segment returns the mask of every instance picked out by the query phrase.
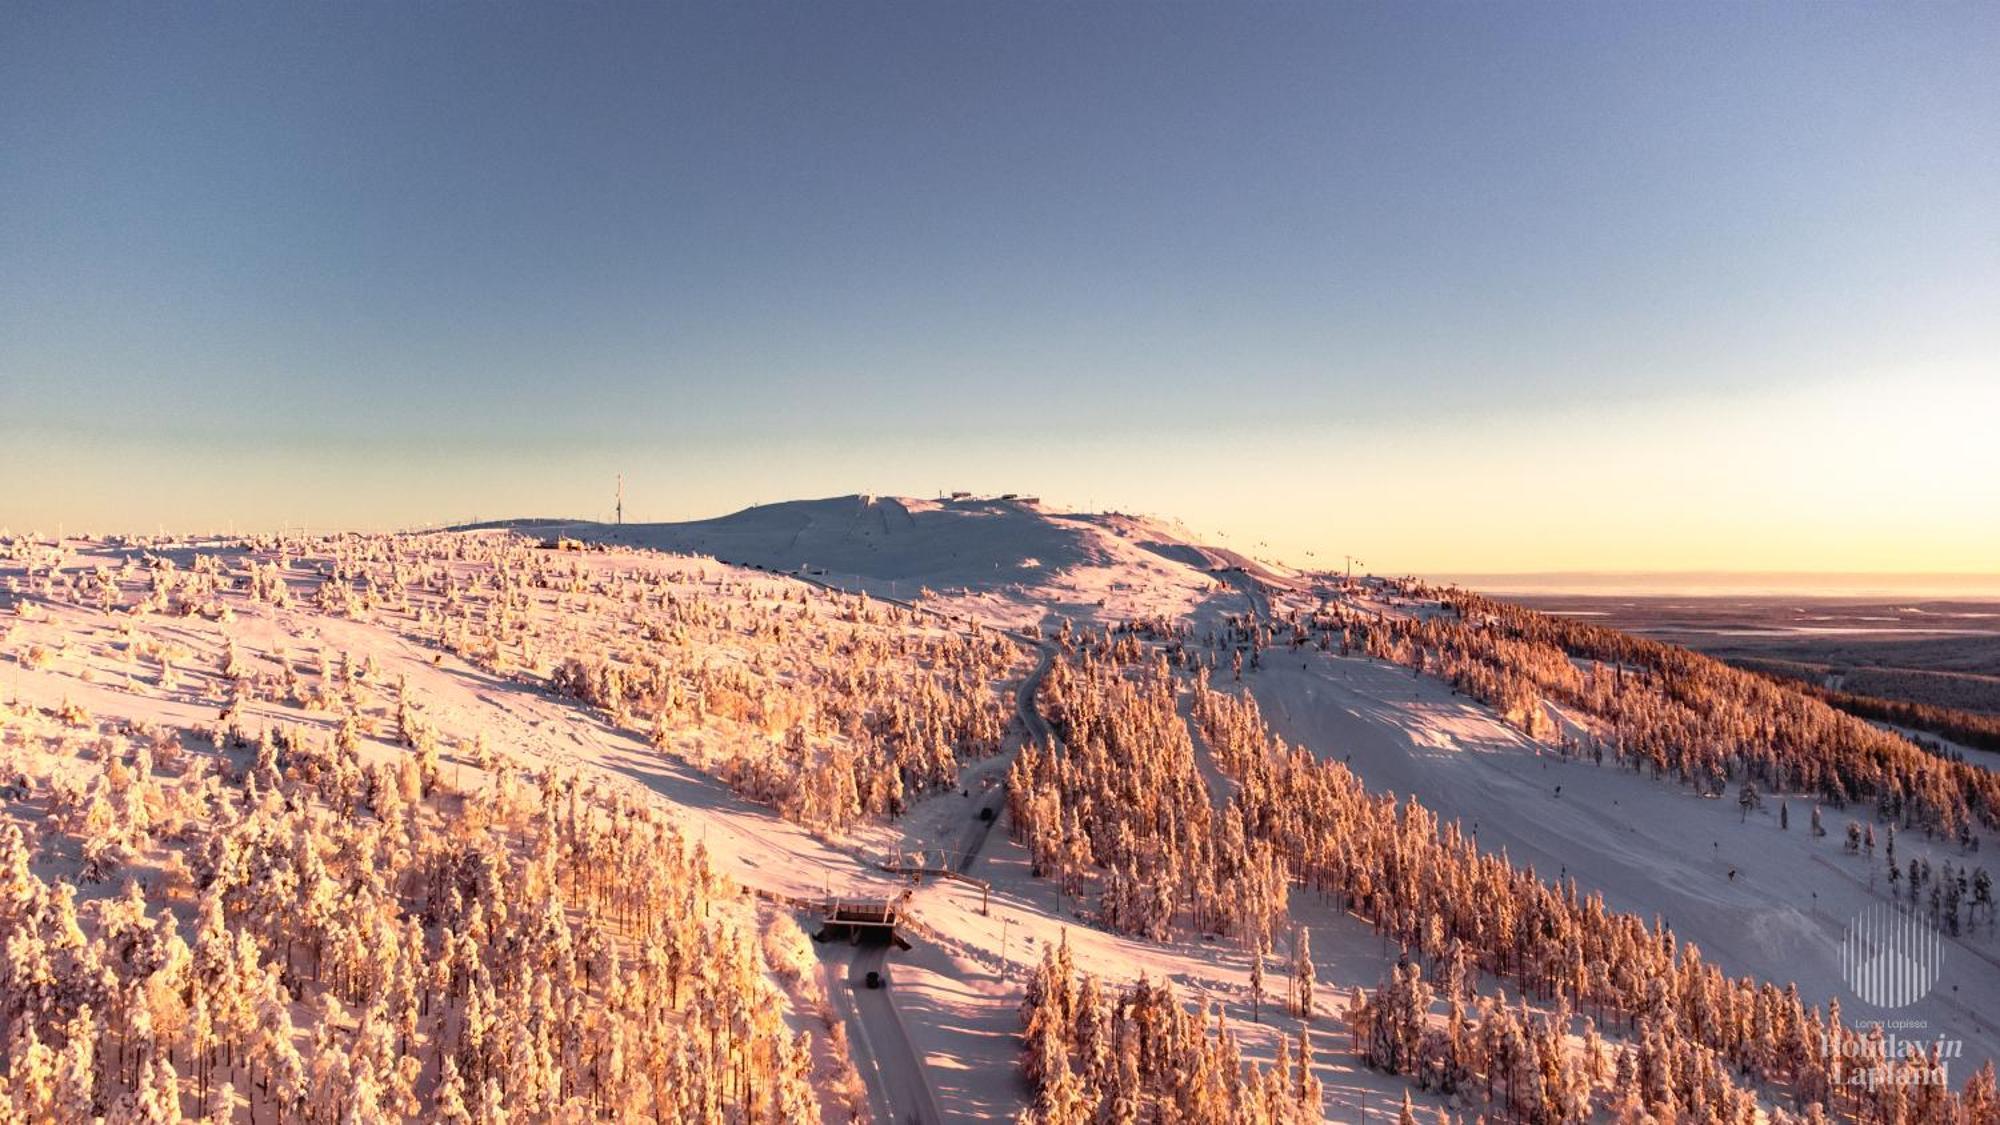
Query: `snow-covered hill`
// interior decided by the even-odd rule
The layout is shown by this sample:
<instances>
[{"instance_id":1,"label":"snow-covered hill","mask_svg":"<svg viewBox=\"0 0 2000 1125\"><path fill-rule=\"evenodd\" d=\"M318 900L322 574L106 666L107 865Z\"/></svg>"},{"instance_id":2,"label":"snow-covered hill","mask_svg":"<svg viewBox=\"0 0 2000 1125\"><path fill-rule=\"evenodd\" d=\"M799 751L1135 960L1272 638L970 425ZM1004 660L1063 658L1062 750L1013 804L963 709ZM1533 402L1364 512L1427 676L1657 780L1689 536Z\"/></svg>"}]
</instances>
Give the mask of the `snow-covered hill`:
<instances>
[{"instance_id":1,"label":"snow-covered hill","mask_svg":"<svg viewBox=\"0 0 2000 1125\"><path fill-rule=\"evenodd\" d=\"M923 598L935 605L1014 625L1037 623L1050 616L1109 621L1151 616L1182 617L1196 613L1212 596L1230 594L1216 572L1237 567L1276 583L1295 577L1280 567L1200 542L1178 523L1118 513L1074 513L1049 510L1033 500L977 498L935 500L848 495L757 506L716 518L689 522L616 525L576 521L511 522L506 526L519 532L709 556L730 563L816 576L831 585L899 598Z\"/></svg>"},{"instance_id":2,"label":"snow-covered hill","mask_svg":"<svg viewBox=\"0 0 2000 1125\"><path fill-rule=\"evenodd\" d=\"M1557 751L1557 735L1532 738L1448 685L1377 659L1300 650L1286 659L1275 644L1240 687L1260 700L1284 735L1321 757L1340 759L1382 790L1415 797L1468 830L1482 846L1555 878L1575 877L1582 892L1602 894L1612 906L1666 922L1732 973L1800 983L1815 998L1841 994L1839 947L1844 927L1861 908L1883 897L1870 866L1847 856L1836 841L1774 829L1772 808L1741 824L1735 806L1626 770L1585 766ZM711 521L633 526L562 524L564 535L702 554L777 570L815 572L834 585L909 598L984 620L1016 624L1060 618L1109 623L1148 617L1191 623L1204 632L1231 615L1298 619L1334 596L1332 584L1205 544L1177 523L1129 515L1050 512L1028 502L988 499L942 501L850 496L756 507ZM2000 1049L1976 1009L2000 998L2000 981L1981 972L1941 990L1911 1012L1983 1058ZM1427 615L1439 608L1423 599L1333 597L1367 614ZM1939 865L1962 858L1959 849L1907 835L1902 852ZM1964 962L1990 966L1991 950L1968 940L1953 947ZM1794 792L1792 813L1805 817L1813 798Z\"/></svg>"},{"instance_id":3,"label":"snow-covered hill","mask_svg":"<svg viewBox=\"0 0 2000 1125\"><path fill-rule=\"evenodd\" d=\"M1206 545L1175 523L1127 515L1047 512L1034 502L843 497L749 508L711 521L635 526L530 519L423 535L203 542L0 539L0 846L13 829L49 896L74 895L92 941L111 933L127 874L153 913L196 924L196 896L177 873L206 855L187 810L216 803L367 825L407 825L437 844L469 824L520 830L579 784L607 811L623 801L697 844L732 925L782 949L801 945L790 911L815 925L824 900L899 900L918 939L912 951L858 953L837 942L765 965L768 981L744 986L819 1037L812 1067L826 1121L871 1102L878 1120L1012 1117L1031 1096L1020 1082L1020 1004L1032 968L1060 945L1078 969L1124 990L1144 974L1229 1019L1234 1047L1259 1064L1285 1059L1309 1030L1327 1120L1394 1119L1409 1084L1339 1045L1352 1042L1342 999L1309 1012L1279 1005L1275 976L1303 974L1331 995L1376 988L1406 954L1380 898L1361 903L1324 859L1391 838L1368 829L1382 805L1328 803L1311 823L1279 831L1281 817L1338 788L1311 788L1302 763L1343 762L1373 801L1410 800L1473 849L1561 883L1562 895L1433 903L1476 939L1531 898L1544 912L1598 899L1697 949L1730 980L1798 982L1802 1005L1838 998L1851 1025L1888 1013L1863 1007L1843 985L1848 924L1891 900L1889 821L1818 789L1763 783L1761 801L1643 767L1619 748L1699 739L1661 734L1659 716L1682 714L1654 675L1623 667L1616 724L1581 686L1527 708L1494 691L1502 672L1596 676L1600 661L1497 640L1491 607L1461 616L1435 590L1371 579L1353 588ZM1993 909L1959 911L1945 943L1946 973L1932 993L1895 1014L1964 1049L1949 1078L1958 1085L2000 1048L1988 1014L2000 1005ZM1563 1027L1559 1049L1573 1057L1604 1049L1596 1106L1624 1096L1610 1062L1646 1044L1612 985L1585 973L1597 1028ZM1920 831L1922 806L1899 818L1893 853L1905 871L1979 871L1990 815L1966 836ZM1586 1009L1560 1006L1489 947L1471 975L1487 1019L1527 997L1538 1018L1567 1019ZM1228 920L1237 899L1271 902L1270 887L1234 864L1255 849L1286 848L1290 900L1253 937ZM1081 715L1106 715L1122 741L1018 773L1031 741L1043 753L1065 707L1064 738L1079 743ZM284 920L230 915L276 948L305 934ZM1233 733L1209 694L1250 698L1262 717ZM1096 811L1148 806L1153 820L1129 842ZM976 626L1067 622L1134 626L998 636ZM1416 1101L1464 1118L1502 1106L1430 1093ZM415 1048L426 1058L457 1054L456 1037L431 1032ZM1744 730L1767 730L1800 707L1749 712ZM138 1077L107 1074L108 1099L140 1094ZM1722 1040L1690 1023L1673 1050ZM299 1012L298 1039L339 1012ZM911 862L956 878L906 881ZM443 1096L417 1065L418 1100ZM1958 789L1917 787L1942 809Z\"/></svg>"}]
</instances>

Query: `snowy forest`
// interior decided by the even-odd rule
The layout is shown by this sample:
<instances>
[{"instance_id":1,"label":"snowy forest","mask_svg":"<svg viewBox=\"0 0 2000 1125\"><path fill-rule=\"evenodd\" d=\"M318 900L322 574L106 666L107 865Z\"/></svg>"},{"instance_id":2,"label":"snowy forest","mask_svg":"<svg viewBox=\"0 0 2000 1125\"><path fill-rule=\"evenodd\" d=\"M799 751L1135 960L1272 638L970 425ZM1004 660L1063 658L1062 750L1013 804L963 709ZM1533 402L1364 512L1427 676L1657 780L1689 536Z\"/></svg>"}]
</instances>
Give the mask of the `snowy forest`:
<instances>
[{"instance_id":1,"label":"snowy forest","mask_svg":"<svg viewBox=\"0 0 2000 1125\"><path fill-rule=\"evenodd\" d=\"M2000 776L1976 765L1928 754L1920 746L1815 699L1687 649L1532 611L1456 589L1439 590L1410 581L1397 586L1395 597L1438 600L1437 612L1389 615L1340 606L1283 622L1283 643L1362 651L1446 680L1537 735L1550 729L1542 701L1554 701L1602 719L1609 727L1608 744L1586 749L1703 790L1719 792L1731 779L1749 778L1772 789L1815 794L1838 809L1866 802L1885 820L1970 841L1972 827L2000 828Z\"/></svg>"},{"instance_id":2,"label":"snowy forest","mask_svg":"<svg viewBox=\"0 0 2000 1125\"><path fill-rule=\"evenodd\" d=\"M1985 783L1813 701L1764 695L1756 677L1660 646L1590 650L1615 668L1536 679L1533 668L1572 668L1566 656L1501 636L1493 602L1463 602L1466 611L1487 614L1479 628L1455 622L1461 602L1403 627L1340 610L1278 630L1244 617L1202 642L1170 624L1138 621L1074 641L1073 662L1050 677L1046 701L1063 749L1022 752L1011 779L1014 822L1041 872L1095 898L1093 918L1111 927L1163 938L1176 927L1232 933L1254 960L1250 988L1259 994L1288 891L1329 896L1396 942L1404 957L1374 991L1355 989L1342 1008L1355 1052L1372 1066L1412 1077L1423 1089L1473 1098L1521 1121L1583 1121L1602 1111L1620 1120L1756 1120L1759 1089L1781 1089L1776 1118L1987 1122L2000 1113L1990 1061L1955 1095L1945 1085L1937 1056L1890 1056L1879 1025L1863 1032L1845 1026L1838 999L1812 1004L1790 982L1729 979L1657 922L1617 913L1570 881L1551 883L1480 850L1456 823L1442 824L1415 799L1370 793L1343 765L1285 745L1264 727L1255 700L1208 686L1225 650L1237 681L1266 646L1353 647L1443 676L1521 721L1536 712L1537 692L1571 684L1564 702L1592 705L1620 733L1613 756L1716 787L1733 774L1813 793L1844 783L1873 795L1889 841L1888 880L1902 883L1914 910L1926 885L1930 915L1951 934L1992 917L1991 881L1983 868L1912 862L1906 878L1892 853L1896 823L1977 845L1968 817L1989 817ZM1075 1105L1125 1105L1134 1066L1104 1066L1096 1014L1074 1029L1079 1066L1056 1065L1045 1024L1062 1018L1029 1011L1026 1065L1046 1120L1077 1120ZM1288 1004L1312 1015L1312 961L1294 957ZM1737 756L1664 752L1733 730ZM1203 781L1198 745L1232 789L1226 801ZM1250 1114L1243 1099L1264 1080L1251 1074L1230 1113ZM1849 831L1875 855L1874 822ZM1856 1083L1862 1070L1894 1077ZM1521 612L1517 631L1540 635Z\"/></svg>"},{"instance_id":3,"label":"snowy forest","mask_svg":"<svg viewBox=\"0 0 2000 1125\"><path fill-rule=\"evenodd\" d=\"M1408 1121L1993 1121L2000 1120L1993 1068L1894 1048L1881 1031L1784 978L1728 973L1660 918L1613 907L1604 893L1512 860L1414 794L1370 787L1332 745L1291 743L1274 732L1254 689L1282 660L1360 663L1446 684L1557 760L1771 817L1949 936L1992 934L1996 904L1978 848L1996 813L1991 776L1753 675L1674 649L1412 582L1192 617L1169 614L1008 632L916 603L872 599L697 557L480 533L166 542L1 540L0 684L0 1104L19 1121L177 1122L568 1121L841 1122L883 1118L872 1050L849 1037L857 1016L808 933L820 891L910 899L924 881L869 849L955 839L984 777L1026 882L978 884L961 918L937 900L911 932L995 971L983 1001L1005 1021L1007 1049L983 1060L1027 1122L1296 1122L1342 1118L1357 1103ZM993 937L989 907L1010 908L1034 933ZM1382 955L1333 973L1364 936ZM1016 720L1019 702L1047 725L1039 737Z\"/></svg>"},{"instance_id":4,"label":"snowy forest","mask_svg":"<svg viewBox=\"0 0 2000 1125\"><path fill-rule=\"evenodd\" d=\"M350 736L220 725L195 731L99 722L75 707L62 714L9 710L4 753L15 808L32 801L40 815L0 829L0 927L8 935L0 979L8 1063L0 1091L20 1120L137 1122L269 1120L297 1122L575 1120L618 1105L664 1120L817 1121L810 1037L786 1027L778 983L735 891L672 826L644 807L569 779L500 767L476 790L459 789L434 757L367 762ZM102 769L81 785L59 767L83 759Z\"/></svg>"},{"instance_id":5,"label":"snowy forest","mask_svg":"<svg viewBox=\"0 0 2000 1125\"><path fill-rule=\"evenodd\" d=\"M417 668L459 655L473 668L581 698L798 820L830 830L956 778L958 758L996 751L1006 707L990 683L1019 658L1013 646L897 624L901 611L664 562L601 570L516 538L349 536L309 542L259 540L193 553L132 544L117 563L83 565L32 539L8 542L10 615L0 637L19 669L68 675L61 700L12 699L0 714L0 934L1 1103L14 1121L113 1121L813 1121L856 1098L843 1027L828 1020L810 946L792 915L746 897L656 803L599 783L585 767L528 764L491 744L485 729L442 730L426 700L353 633L358 653L332 641L339 623L371 623L415 643Z\"/></svg>"}]
</instances>

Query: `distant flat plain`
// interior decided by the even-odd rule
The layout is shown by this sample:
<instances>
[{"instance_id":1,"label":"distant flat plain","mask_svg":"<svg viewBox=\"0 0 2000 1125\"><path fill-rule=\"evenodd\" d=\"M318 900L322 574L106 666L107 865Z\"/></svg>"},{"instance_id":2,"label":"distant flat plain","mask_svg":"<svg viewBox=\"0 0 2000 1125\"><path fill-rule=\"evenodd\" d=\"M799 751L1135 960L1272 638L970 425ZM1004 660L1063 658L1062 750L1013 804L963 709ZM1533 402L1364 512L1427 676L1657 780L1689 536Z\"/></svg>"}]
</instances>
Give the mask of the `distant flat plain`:
<instances>
[{"instance_id":1,"label":"distant flat plain","mask_svg":"<svg viewBox=\"0 0 2000 1125\"><path fill-rule=\"evenodd\" d=\"M1828 576L1815 586L1807 576L1699 576L1707 581L1691 581L1685 576L1606 576L1580 576L1561 586L1553 576L1466 576L1462 584L1544 612L1572 617L1697 650L1748 667L1810 678L1825 686L1859 694L2000 714L2000 579L1965 581L1955 589L1938 578L1907 576L1904 582L1864 576Z\"/></svg>"}]
</instances>

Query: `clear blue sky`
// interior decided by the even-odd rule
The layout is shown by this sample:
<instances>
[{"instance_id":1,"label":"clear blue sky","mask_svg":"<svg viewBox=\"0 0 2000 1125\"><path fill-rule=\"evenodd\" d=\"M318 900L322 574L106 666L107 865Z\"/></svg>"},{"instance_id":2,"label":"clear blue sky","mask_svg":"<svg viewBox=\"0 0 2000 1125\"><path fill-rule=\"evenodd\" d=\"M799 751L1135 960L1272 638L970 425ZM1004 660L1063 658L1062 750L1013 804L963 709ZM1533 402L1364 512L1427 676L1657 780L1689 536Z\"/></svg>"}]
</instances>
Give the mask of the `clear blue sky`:
<instances>
[{"instance_id":1,"label":"clear blue sky","mask_svg":"<svg viewBox=\"0 0 2000 1125\"><path fill-rule=\"evenodd\" d=\"M1055 501L1170 513L1288 553L1353 551L1402 570L1653 566L2000 571L2000 5L1704 4L473 4L356 2L324 5L19 4L0 15L0 526L33 527L393 526L482 515L608 512L612 474L626 472L630 516L678 519L791 496L962 488L1037 491Z\"/></svg>"}]
</instances>

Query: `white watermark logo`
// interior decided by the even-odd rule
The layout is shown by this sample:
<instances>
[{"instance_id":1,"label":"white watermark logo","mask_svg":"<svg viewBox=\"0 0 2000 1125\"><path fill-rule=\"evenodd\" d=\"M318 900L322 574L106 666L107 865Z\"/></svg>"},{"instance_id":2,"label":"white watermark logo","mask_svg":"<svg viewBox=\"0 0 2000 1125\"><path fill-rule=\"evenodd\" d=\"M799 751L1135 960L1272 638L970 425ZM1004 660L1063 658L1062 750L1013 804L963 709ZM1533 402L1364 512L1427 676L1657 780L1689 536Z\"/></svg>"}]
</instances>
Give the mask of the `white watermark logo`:
<instances>
[{"instance_id":1,"label":"white watermark logo","mask_svg":"<svg viewBox=\"0 0 2000 1125\"><path fill-rule=\"evenodd\" d=\"M1921 1034L1908 1038L1897 1031L1923 1032L1928 1024L1919 1020L1861 1022L1835 1036L1822 1037L1822 1058L1829 1063L1838 1083L1875 1090L1892 1086L1949 1088L1951 1063L1963 1056L1963 1040Z\"/></svg>"},{"instance_id":2,"label":"white watermark logo","mask_svg":"<svg viewBox=\"0 0 2000 1125\"><path fill-rule=\"evenodd\" d=\"M1905 913L1890 904L1877 904L1866 909L1850 923L1841 948L1842 972L1848 984L1862 1001L1886 1009L1905 1007L1924 998L1936 984L1942 972L1944 942L1933 923L1915 912Z\"/></svg>"}]
</instances>

